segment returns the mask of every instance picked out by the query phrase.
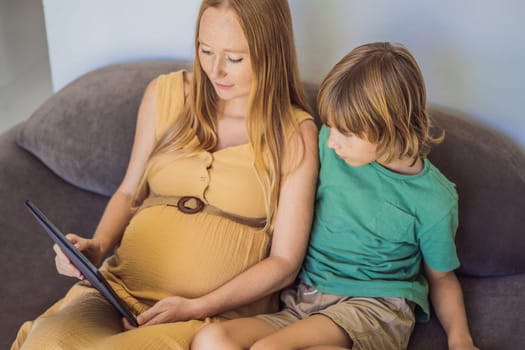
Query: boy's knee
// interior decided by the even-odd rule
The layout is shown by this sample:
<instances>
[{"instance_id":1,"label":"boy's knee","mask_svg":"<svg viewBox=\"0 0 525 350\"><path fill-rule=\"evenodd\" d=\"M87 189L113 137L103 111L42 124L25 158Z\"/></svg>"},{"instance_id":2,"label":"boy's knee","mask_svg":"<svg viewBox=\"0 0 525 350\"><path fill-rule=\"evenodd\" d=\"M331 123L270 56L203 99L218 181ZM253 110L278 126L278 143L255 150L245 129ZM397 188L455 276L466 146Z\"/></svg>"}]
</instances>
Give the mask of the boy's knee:
<instances>
[{"instance_id":1,"label":"boy's knee","mask_svg":"<svg viewBox=\"0 0 525 350\"><path fill-rule=\"evenodd\" d=\"M208 324L200 330L195 336L192 342L191 347L192 350L227 349L231 349L231 347L225 347L228 346L228 336L226 330L219 324Z\"/></svg>"}]
</instances>

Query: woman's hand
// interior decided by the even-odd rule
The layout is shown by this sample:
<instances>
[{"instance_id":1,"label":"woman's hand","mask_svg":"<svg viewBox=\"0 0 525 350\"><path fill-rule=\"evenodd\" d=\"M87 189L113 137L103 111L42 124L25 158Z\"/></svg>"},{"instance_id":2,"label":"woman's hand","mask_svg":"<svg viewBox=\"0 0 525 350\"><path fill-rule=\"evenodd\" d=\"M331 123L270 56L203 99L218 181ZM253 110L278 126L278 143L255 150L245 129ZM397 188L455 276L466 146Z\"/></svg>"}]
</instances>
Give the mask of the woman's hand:
<instances>
[{"instance_id":1,"label":"woman's hand","mask_svg":"<svg viewBox=\"0 0 525 350\"><path fill-rule=\"evenodd\" d=\"M100 246L94 239L86 239L71 233L65 236L68 240L74 244L76 248L84 254L93 264L98 265L102 259ZM59 273L66 276L77 278L81 280L85 278L80 271L72 264L70 260L62 251L59 246L55 244L52 249L56 252L55 260L56 268Z\"/></svg>"},{"instance_id":2,"label":"woman's hand","mask_svg":"<svg viewBox=\"0 0 525 350\"><path fill-rule=\"evenodd\" d=\"M197 299L189 299L176 296L165 298L159 301L149 309L137 316L137 321L141 327L144 326L180 321L184 321L194 319L198 319L199 317L196 311L197 309ZM134 329L125 318L123 319L123 325L126 330Z\"/></svg>"}]
</instances>

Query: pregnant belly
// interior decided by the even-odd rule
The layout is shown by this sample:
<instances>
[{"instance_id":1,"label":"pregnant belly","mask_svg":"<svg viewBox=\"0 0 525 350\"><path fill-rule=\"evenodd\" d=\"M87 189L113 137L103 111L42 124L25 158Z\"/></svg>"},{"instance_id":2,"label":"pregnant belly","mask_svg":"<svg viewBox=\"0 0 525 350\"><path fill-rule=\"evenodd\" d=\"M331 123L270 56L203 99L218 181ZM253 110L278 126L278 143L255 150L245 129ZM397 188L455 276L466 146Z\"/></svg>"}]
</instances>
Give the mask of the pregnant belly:
<instances>
[{"instance_id":1,"label":"pregnant belly","mask_svg":"<svg viewBox=\"0 0 525 350\"><path fill-rule=\"evenodd\" d=\"M157 206L142 210L131 221L114 256L109 259L105 267L108 273L113 274L131 294L138 298L157 299L172 295L188 297L196 297L210 292L259 261L267 255L269 238L267 234L218 216L204 213L190 214L183 214L173 207Z\"/></svg>"}]
</instances>

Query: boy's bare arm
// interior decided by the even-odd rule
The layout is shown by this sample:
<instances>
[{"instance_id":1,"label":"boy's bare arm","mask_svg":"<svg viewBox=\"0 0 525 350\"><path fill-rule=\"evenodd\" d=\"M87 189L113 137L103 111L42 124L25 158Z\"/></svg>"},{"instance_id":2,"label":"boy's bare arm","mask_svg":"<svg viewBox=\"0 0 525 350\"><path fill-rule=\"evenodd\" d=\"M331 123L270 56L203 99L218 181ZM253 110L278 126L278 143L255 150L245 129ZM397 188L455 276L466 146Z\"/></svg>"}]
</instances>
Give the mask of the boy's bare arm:
<instances>
[{"instance_id":1,"label":"boy's bare arm","mask_svg":"<svg viewBox=\"0 0 525 350\"><path fill-rule=\"evenodd\" d=\"M448 337L448 346L450 350L470 350L474 349L479 350L474 344L468 326L462 292L460 284L454 272L453 271L445 272L440 272L431 268L425 264L425 270L430 286L430 296L433 306L438 318Z\"/></svg>"}]
</instances>

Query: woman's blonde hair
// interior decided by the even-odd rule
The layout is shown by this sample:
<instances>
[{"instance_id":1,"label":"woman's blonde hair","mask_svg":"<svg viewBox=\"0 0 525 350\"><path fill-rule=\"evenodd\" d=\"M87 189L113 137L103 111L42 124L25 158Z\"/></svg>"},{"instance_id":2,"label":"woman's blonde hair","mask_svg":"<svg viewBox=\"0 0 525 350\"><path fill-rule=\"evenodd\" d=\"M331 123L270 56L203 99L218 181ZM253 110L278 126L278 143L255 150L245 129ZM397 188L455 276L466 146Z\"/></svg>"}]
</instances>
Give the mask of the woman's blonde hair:
<instances>
[{"instance_id":1,"label":"woman's blonde hair","mask_svg":"<svg viewBox=\"0 0 525 350\"><path fill-rule=\"evenodd\" d=\"M345 134L355 134L377 145L378 157L384 157L387 161L407 157L415 160L427 156L432 146L441 142L445 136L433 137L430 132L432 123L426 109L426 91L423 77L415 59L407 49L400 44L384 43L371 43L357 47L339 61L328 74L321 84L318 96L319 114L323 122Z\"/></svg>"},{"instance_id":2,"label":"woman's blonde hair","mask_svg":"<svg viewBox=\"0 0 525 350\"><path fill-rule=\"evenodd\" d=\"M231 8L236 14L248 43L252 66L253 78L246 123L249 140L255 155L254 165L264 190L267 219L265 230L271 230L278 202L283 170L281 162L285 145L285 138L298 127L292 109L294 105L306 111L310 111L300 82L292 26L292 20L287 0L203 0L197 18L195 41L195 58L193 66L193 78L183 114L160 140L153 151L150 160L157 155L168 152L186 156L201 150L212 151L217 145L217 123L216 110L218 98L213 86L201 66L198 53L199 45L199 24L204 11L211 7ZM144 179L136 198L140 201L147 193L147 185ZM192 148L188 146L195 135L201 143Z\"/></svg>"}]
</instances>

